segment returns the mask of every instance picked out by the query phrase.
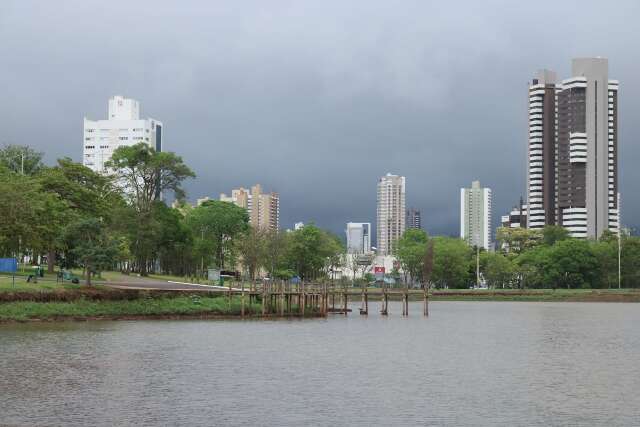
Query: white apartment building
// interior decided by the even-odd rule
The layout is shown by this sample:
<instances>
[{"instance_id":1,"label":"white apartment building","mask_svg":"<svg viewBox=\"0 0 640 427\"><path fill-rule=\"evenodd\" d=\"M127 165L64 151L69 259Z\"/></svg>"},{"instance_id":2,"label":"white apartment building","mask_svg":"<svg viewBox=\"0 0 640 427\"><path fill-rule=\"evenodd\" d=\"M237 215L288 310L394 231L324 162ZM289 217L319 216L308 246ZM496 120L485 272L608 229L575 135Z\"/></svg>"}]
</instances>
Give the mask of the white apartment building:
<instances>
[{"instance_id":1,"label":"white apartment building","mask_svg":"<svg viewBox=\"0 0 640 427\"><path fill-rule=\"evenodd\" d=\"M90 120L85 117L84 122L83 164L96 172L105 172L105 163L110 160L113 153L119 146L130 146L142 142L146 143L158 151L162 151L163 143L163 123L152 118L140 119L140 107L138 101L120 96L114 96L108 100L108 115L106 120Z\"/></svg>"},{"instance_id":2,"label":"white apartment building","mask_svg":"<svg viewBox=\"0 0 640 427\"><path fill-rule=\"evenodd\" d=\"M488 188L481 188L479 181L473 181L471 188L460 188L460 237L466 241L469 245L481 247L488 250L492 248L492 229L491 225L492 221L492 191Z\"/></svg>"},{"instance_id":3,"label":"white apartment building","mask_svg":"<svg viewBox=\"0 0 640 427\"><path fill-rule=\"evenodd\" d=\"M351 254L365 254L371 252L371 223L358 223L348 222L345 231L347 239L347 252Z\"/></svg>"},{"instance_id":4,"label":"white apartment building","mask_svg":"<svg viewBox=\"0 0 640 427\"><path fill-rule=\"evenodd\" d=\"M377 186L377 249L379 255L392 255L395 249L397 240L401 237L405 230L405 191L406 181L405 177L388 173L384 176L379 178Z\"/></svg>"}]
</instances>

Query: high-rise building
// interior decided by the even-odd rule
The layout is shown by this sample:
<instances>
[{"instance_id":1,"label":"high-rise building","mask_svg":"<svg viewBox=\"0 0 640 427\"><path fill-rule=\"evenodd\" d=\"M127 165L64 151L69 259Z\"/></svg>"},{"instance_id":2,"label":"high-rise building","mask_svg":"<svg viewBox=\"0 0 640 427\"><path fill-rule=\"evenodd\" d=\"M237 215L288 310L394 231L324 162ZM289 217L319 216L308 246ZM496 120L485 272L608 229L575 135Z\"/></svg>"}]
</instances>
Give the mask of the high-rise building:
<instances>
[{"instance_id":1,"label":"high-rise building","mask_svg":"<svg viewBox=\"0 0 640 427\"><path fill-rule=\"evenodd\" d=\"M347 247L347 252L353 254L365 254L371 252L371 223L357 223L349 222L346 227Z\"/></svg>"},{"instance_id":2,"label":"high-rise building","mask_svg":"<svg viewBox=\"0 0 640 427\"><path fill-rule=\"evenodd\" d=\"M473 181L471 188L460 188L460 195L461 206L460 215L460 236L472 246L476 246L488 249L492 249L492 229L491 225L492 219L492 193L490 188L482 188L479 181Z\"/></svg>"},{"instance_id":3,"label":"high-rise building","mask_svg":"<svg viewBox=\"0 0 640 427\"><path fill-rule=\"evenodd\" d=\"M377 186L377 249L379 254L384 255L389 255L394 253L397 240L401 237L405 230L405 177L389 174L379 178Z\"/></svg>"},{"instance_id":4,"label":"high-rise building","mask_svg":"<svg viewBox=\"0 0 640 427\"><path fill-rule=\"evenodd\" d=\"M242 187L232 190L231 197L222 192L219 200L233 203L240 207L247 209L249 216L250 224L254 227L266 230L279 230L279 194L274 192L263 194L261 184L257 184L249 190Z\"/></svg>"},{"instance_id":5,"label":"high-rise building","mask_svg":"<svg viewBox=\"0 0 640 427\"><path fill-rule=\"evenodd\" d=\"M130 146L142 142L146 143L157 151L162 151L163 143L163 123L152 118L140 119L140 107L138 101L120 96L114 96L108 100L108 119L94 121L84 118L83 164L96 172L106 172L105 163L110 160L113 153L119 146Z\"/></svg>"},{"instance_id":6,"label":"high-rise building","mask_svg":"<svg viewBox=\"0 0 640 427\"><path fill-rule=\"evenodd\" d=\"M528 182L529 228L541 228L547 225L555 224L555 172L557 116L556 103L557 96L556 75L553 71L540 70L529 86L529 117Z\"/></svg>"},{"instance_id":7,"label":"high-rise building","mask_svg":"<svg viewBox=\"0 0 640 427\"><path fill-rule=\"evenodd\" d=\"M526 228L527 220L527 205L521 205L519 206L514 206L511 210L508 215L503 215L501 218L501 226L507 228Z\"/></svg>"},{"instance_id":8,"label":"high-rise building","mask_svg":"<svg viewBox=\"0 0 640 427\"><path fill-rule=\"evenodd\" d=\"M406 211L406 219L405 221L407 229L421 229L421 211L413 208L411 208Z\"/></svg>"},{"instance_id":9,"label":"high-rise building","mask_svg":"<svg viewBox=\"0 0 640 427\"><path fill-rule=\"evenodd\" d=\"M608 61L604 58L577 58L572 61L572 77L557 84L554 72L546 70L539 72L529 88L529 157L528 184L529 228L537 228L553 224L564 226L575 237L598 238L604 230L618 231L620 224L618 173L618 81L608 79Z\"/></svg>"}]
</instances>

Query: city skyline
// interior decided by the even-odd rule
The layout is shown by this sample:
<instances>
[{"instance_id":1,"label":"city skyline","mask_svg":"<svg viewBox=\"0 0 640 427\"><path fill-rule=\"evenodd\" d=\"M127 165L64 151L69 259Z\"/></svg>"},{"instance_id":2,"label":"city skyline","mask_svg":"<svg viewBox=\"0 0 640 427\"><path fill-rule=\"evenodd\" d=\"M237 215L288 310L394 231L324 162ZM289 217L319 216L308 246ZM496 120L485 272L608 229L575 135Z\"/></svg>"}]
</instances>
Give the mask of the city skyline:
<instances>
[{"instance_id":1,"label":"city skyline","mask_svg":"<svg viewBox=\"0 0 640 427\"><path fill-rule=\"evenodd\" d=\"M609 59L610 74L621 82L619 138L621 146L619 180L625 226L640 224L640 200L632 196L632 183L640 179L640 171L629 166L640 154L632 118L639 114L640 82L635 72L640 54L627 46L635 36L634 12L640 11L637 2L622 2L615 9L599 3L579 6L547 2L529 10L513 7L488 8L410 3L405 9L374 2L348 9L330 1L320 6L278 4L265 11L257 2L241 8L223 4L213 8L204 2L176 10L156 7L150 2L111 2L96 23L91 7L41 3L37 15L27 1L2 3L1 52L6 60L0 72L9 101L0 106L3 122L0 144L26 144L47 153L48 164L65 155L82 162L79 146L83 117L105 118L105 101L116 93L141 102L143 117L159 118L165 125L163 148L181 155L199 177L186 185L189 200L216 195L243 183L259 182L282 195L281 222L287 228L297 221L312 222L341 235L348 219L374 223L376 201L370 184L390 169L408 179L407 200L422 212L423 228L431 234L457 235L458 189L477 178L494 190L494 213L505 213L526 192L527 85L536 69L552 69L563 78L572 76L570 58L599 55ZM570 16L586 25L568 26L555 23L540 33L536 23L546 20L549 7L559 16ZM153 9L155 25L130 37L112 30L116 27L137 28L137 22ZM606 32L589 30L604 19L617 24ZM99 48L89 64L81 54ZM174 35L159 30L170 27L178 29ZM29 63L29 58L38 58L38 67ZM265 58L295 58L271 62ZM367 10L365 21L357 10Z\"/></svg>"}]
</instances>

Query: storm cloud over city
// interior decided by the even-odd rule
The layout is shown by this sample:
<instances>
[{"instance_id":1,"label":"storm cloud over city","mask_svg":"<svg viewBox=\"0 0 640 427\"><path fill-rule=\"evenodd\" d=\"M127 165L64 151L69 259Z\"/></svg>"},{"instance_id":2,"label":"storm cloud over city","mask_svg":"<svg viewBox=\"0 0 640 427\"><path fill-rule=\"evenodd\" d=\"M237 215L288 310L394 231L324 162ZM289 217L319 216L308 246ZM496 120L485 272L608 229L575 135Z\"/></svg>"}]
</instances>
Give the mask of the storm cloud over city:
<instances>
[{"instance_id":1,"label":"storm cloud over city","mask_svg":"<svg viewBox=\"0 0 640 427\"><path fill-rule=\"evenodd\" d=\"M189 201L257 184L280 195L280 227L292 228L295 221L311 222L340 234L348 221L376 223L376 180L388 172L406 177L406 205L422 210L422 227L432 234L458 234L460 190L476 179L493 190L494 223L526 194L528 111L528 85L539 68L555 69L560 80L571 76L571 58L585 56L603 56L609 59L609 78L620 81L619 110L620 185L622 225L638 225L640 199L631 196L640 173L632 164L640 155L635 128L640 90L638 75L637 22L639 2L561 2L543 1L534 3L496 2L480 5L475 2L281 1L189 2L180 7L169 1L51 2L7 1L0 3L0 75L4 102L0 103L0 144L25 144L47 153L48 164L60 156L82 161L83 119L106 119L108 98L118 94L140 101L141 116L156 118L164 123L163 149L179 153L198 176L186 185Z\"/></svg>"}]
</instances>

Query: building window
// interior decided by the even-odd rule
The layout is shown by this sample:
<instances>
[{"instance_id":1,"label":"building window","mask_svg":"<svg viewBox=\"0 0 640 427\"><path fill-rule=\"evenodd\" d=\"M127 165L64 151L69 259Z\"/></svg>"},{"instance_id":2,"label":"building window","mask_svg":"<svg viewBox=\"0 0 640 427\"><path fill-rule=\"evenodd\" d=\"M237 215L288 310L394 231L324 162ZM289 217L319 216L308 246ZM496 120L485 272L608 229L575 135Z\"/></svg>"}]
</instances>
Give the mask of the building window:
<instances>
[{"instance_id":1,"label":"building window","mask_svg":"<svg viewBox=\"0 0 640 427\"><path fill-rule=\"evenodd\" d=\"M128 137L119 137L119 140L128 140Z\"/></svg>"}]
</instances>

